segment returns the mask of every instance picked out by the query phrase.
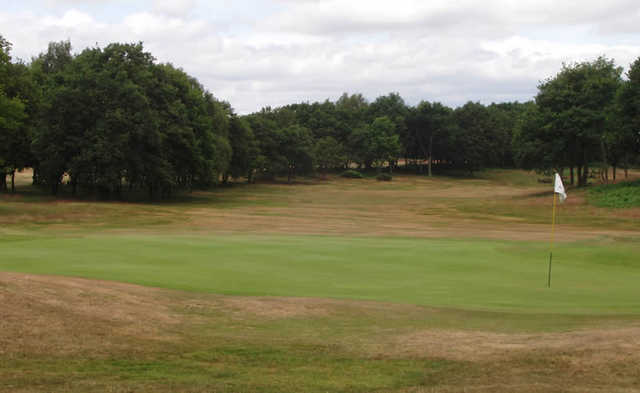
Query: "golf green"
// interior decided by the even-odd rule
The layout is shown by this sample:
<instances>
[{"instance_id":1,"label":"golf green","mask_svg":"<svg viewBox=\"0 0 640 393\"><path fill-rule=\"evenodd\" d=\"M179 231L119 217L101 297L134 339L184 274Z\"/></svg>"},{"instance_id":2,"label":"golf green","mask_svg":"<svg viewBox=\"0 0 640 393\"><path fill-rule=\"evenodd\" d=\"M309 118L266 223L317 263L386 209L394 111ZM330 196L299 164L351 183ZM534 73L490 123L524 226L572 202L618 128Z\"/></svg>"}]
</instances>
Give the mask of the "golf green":
<instances>
[{"instance_id":1,"label":"golf green","mask_svg":"<svg viewBox=\"0 0 640 393\"><path fill-rule=\"evenodd\" d=\"M562 243L555 246L551 288L547 288L548 243L483 240L380 238L349 238L318 236L256 236L242 235L205 237L92 235L84 237L10 237L0 242L0 270L30 273L65 275L127 282L183 290L238 295L323 297L372 300L469 309L545 313L582 314L640 314L640 245L628 242L596 242Z\"/></svg>"}]
</instances>

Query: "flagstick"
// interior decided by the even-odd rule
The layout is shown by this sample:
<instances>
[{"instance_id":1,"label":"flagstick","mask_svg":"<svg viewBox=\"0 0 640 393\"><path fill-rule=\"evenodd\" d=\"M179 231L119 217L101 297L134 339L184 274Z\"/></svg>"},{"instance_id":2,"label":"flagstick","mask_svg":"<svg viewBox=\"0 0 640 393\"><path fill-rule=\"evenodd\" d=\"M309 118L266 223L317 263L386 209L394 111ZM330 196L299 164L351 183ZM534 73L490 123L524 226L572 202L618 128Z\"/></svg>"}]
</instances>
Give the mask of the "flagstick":
<instances>
[{"instance_id":1,"label":"flagstick","mask_svg":"<svg viewBox=\"0 0 640 393\"><path fill-rule=\"evenodd\" d=\"M552 258L552 253L554 237L555 224L556 208L557 193L554 191L554 197L552 215L552 229L551 233L550 250L549 266L548 275L548 288L550 288L551 284L551 280Z\"/></svg>"}]
</instances>

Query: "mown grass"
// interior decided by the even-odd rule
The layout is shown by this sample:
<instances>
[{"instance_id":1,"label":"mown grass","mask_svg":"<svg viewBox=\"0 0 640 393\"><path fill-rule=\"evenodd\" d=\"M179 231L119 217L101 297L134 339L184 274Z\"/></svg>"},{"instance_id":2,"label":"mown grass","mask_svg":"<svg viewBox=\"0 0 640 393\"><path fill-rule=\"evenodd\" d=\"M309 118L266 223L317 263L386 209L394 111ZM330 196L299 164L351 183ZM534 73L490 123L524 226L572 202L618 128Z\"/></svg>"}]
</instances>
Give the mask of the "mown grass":
<instances>
[{"instance_id":1,"label":"mown grass","mask_svg":"<svg viewBox=\"0 0 640 393\"><path fill-rule=\"evenodd\" d=\"M160 287L234 295L303 296L372 300L470 309L544 313L589 314L639 313L640 246L636 244L584 242L556 244L554 254L553 289L545 288L549 244L536 242L512 242L485 240L443 240L340 238L323 236L217 236L213 237L127 236L102 236L19 239L4 242L0 252L0 270L9 271L76 276L127 282Z\"/></svg>"}]
</instances>

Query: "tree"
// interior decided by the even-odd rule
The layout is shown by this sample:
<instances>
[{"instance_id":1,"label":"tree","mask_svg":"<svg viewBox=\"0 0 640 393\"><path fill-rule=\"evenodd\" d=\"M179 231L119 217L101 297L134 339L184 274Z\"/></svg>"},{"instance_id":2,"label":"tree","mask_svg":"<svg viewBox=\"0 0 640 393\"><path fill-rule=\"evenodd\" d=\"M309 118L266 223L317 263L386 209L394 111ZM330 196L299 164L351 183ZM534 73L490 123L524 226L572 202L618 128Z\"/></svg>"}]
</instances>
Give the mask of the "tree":
<instances>
[{"instance_id":1,"label":"tree","mask_svg":"<svg viewBox=\"0 0 640 393\"><path fill-rule=\"evenodd\" d=\"M287 171L287 160L282 154L280 147L280 141L279 134L280 128L276 119L276 113L270 107L266 107L259 112L244 117L254 134L258 152L256 160L256 173L268 176L272 178L279 173Z\"/></svg>"},{"instance_id":2,"label":"tree","mask_svg":"<svg viewBox=\"0 0 640 393\"><path fill-rule=\"evenodd\" d=\"M361 129L367 125L367 114L369 105L365 98L360 94L349 95L345 92L335 103L336 128L334 137L342 146L346 148L350 137L355 130ZM350 159L346 155L345 160ZM348 166L348 161L344 163Z\"/></svg>"},{"instance_id":3,"label":"tree","mask_svg":"<svg viewBox=\"0 0 640 393\"><path fill-rule=\"evenodd\" d=\"M561 71L555 77L540 84L536 102L539 108L543 126L548 129L547 136L556 137L552 142L564 146L564 155L556 155L555 168L559 170L565 162L570 166L578 169L578 186L586 185L589 172L589 166L598 158L605 160L602 154L602 140L607 124L607 115L613 108L616 92L621 84L621 68L616 66L613 61L602 57L590 62L584 62L571 65L564 65Z\"/></svg>"},{"instance_id":4,"label":"tree","mask_svg":"<svg viewBox=\"0 0 640 393\"><path fill-rule=\"evenodd\" d=\"M313 148L313 155L314 159L321 171L325 173L330 169L337 168L345 162L346 158L343 146L332 137L328 136L317 140Z\"/></svg>"},{"instance_id":5,"label":"tree","mask_svg":"<svg viewBox=\"0 0 640 393\"><path fill-rule=\"evenodd\" d=\"M313 143L311 133L307 128L297 125L292 125L281 130L278 130L277 137L279 141L279 145L280 155L285 158L287 165L287 179L290 184L293 177L298 173L311 171L313 163L313 155L312 151Z\"/></svg>"},{"instance_id":6,"label":"tree","mask_svg":"<svg viewBox=\"0 0 640 393\"><path fill-rule=\"evenodd\" d=\"M107 197L121 197L125 187L129 190L146 189L150 198L170 196L175 189L191 189L195 186L207 186L217 183L219 178L228 171L232 153L229 137L229 123L232 112L230 105L217 100L200 85L198 81L170 64L156 64L152 55L145 51L141 43L133 44L113 43L104 48L87 48L77 56L65 55L70 49L70 44L50 44L48 52L33 61L34 72L42 82L44 94L39 114L40 122L33 145L38 161L38 171L43 177L42 182L50 186L53 193L57 193L63 173L69 174L73 194L79 188Z\"/></svg>"},{"instance_id":7,"label":"tree","mask_svg":"<svg viewBox=\"0 0 640 393\"><path fill-rule=\"evenodd\" d=\"M445 135L448 130L451 119L451 109L437 102L433 103L426 101L421 101L416 108L412 109L407 119L409 138L415 145L418 149L417 153L427 160L428 170L428 176L432 176L432 165L434 154L434 138L436 145L442 146L444 144L440 140ZM442 147L436 150L436 155L440 154L442 157Z\"/></svg>"},{"instance_id":8,"label":"tree","mask_svg":"<svg viewBox=\"0 0 640 393\"><path fill-rule=\"evenodd\" d=\"M35 156L34 171L34 183L49 186L52 193L56 194L63 175L68 169L67 163L71 147L66 141L68 131L72 132L74 129L66 130L63 123L67 115L71 116L79 109L72 107L76 102L71 94L71 101L64 100L64 96L70 94L65 84L68 77L67 69L71 64L73 59L70 42L49 43L47 52L42 53L36 58L32 60L31 71L35 82L41 89L41 99L38 106L36 124L33 137L32 150ZM82 108L84 104L81 100L78 104Z\"/></svg>"},{"instance_id":9,"label":"tree","mask_svg":"<svg viewBox=\"0 0 640 393\"><path fill-rule=\"evenodd\" d=\"M250 183L253 177L253 171L257 168L259 151L254 135L251 128L246 120L235 115L232 115L230 123L229 139L232 151L232 156L227 175L237 179L245 175Z\"/></svg>"},{"instance_id":10,"label":"tree","mask_svg":"<svg viewBox=\"0 0 640 393\"><path fill-rule=\"evenodd\" d=\"M397 159L401 151L401 147L398 135L394 132L396 124L385 116L376 118L366 130L366 140L365 144L367 157L372 161L379 173L385 161L388 162L390 171L392 171L392 167L391 163Z\"/></svg>"},{"instance_id":11,"label":"tree","mask_svg":"<svg viewBox=\"0 0 640 393\"><path fill-rule=\"evenodd\" d=\"M25 102L30 92L26 68L23 64L12 64L10 54L11 44L0 35L0 190L7 191L6 176L11 175L11 190L15 193L15 172L25 167L30 161L30 145L29 120Z\"/></svg>"},{"instance_id":12,"label":"tree","mask_svg":"<svg viewBox=\"0 0 640 393\"><path fill-rule=\"evenodd\" d=\"M631 64L627 74L628 80L624 82L621 88L616 101L618 109L620 123L618 124L617 143L620 155L625 165L625 171L628 166L632 156L635 155L636 159L640 159L640 57Z\"/></svg>"},{"instance_id":13,"label":"tree","mask_svg":"<svg viewBox=\"0 0 640 393\"><path fill-rule=\"evenodd\" d=\"M378 97L374 102L369 105L368 110L368 116L369 124L372 124L377 118L386 117L393 123L393 134L398 135L398 141L401 145L401 151L403 151L406 158L407 154L408 138L406 120L409 110L401 96L397 93L390 93L387 95ZM401 154L397 153L396 159Z\"/></svg>"},{"instance_id":14,"label":"tree","mask_svg":"<svg viewBox=\"0 0 640 393\"><path fill-rule=\"evenodd\" d=\"M472 175L474 171L498 161L498 153L495 148L493 130L493 124L491 116L487 108L480 103L468 102L463 106L455 110L452 115L454 124L449 135L450 153L451 161L456 165L467 169Z\"/></svg>"}]
</instances>

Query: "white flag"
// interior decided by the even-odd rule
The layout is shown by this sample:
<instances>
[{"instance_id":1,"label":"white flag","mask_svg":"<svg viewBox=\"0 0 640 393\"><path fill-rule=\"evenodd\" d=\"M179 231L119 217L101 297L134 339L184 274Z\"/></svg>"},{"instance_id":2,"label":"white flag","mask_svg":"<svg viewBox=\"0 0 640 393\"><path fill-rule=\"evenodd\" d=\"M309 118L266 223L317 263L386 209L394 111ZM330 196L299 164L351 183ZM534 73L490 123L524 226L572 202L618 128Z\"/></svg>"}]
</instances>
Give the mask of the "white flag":
<instances>
[{"instance_id":1,"label":"white flag","mask_svg":"<svg viewBox=\"0 0 640 393\"><path fill-rule=\"evenodd\" d=\"M555 175L554 190L554 192L560 194L560 202L564 202L564 201L567 197L560 175L557 172Z\"/></svg>"}]
</instances>

